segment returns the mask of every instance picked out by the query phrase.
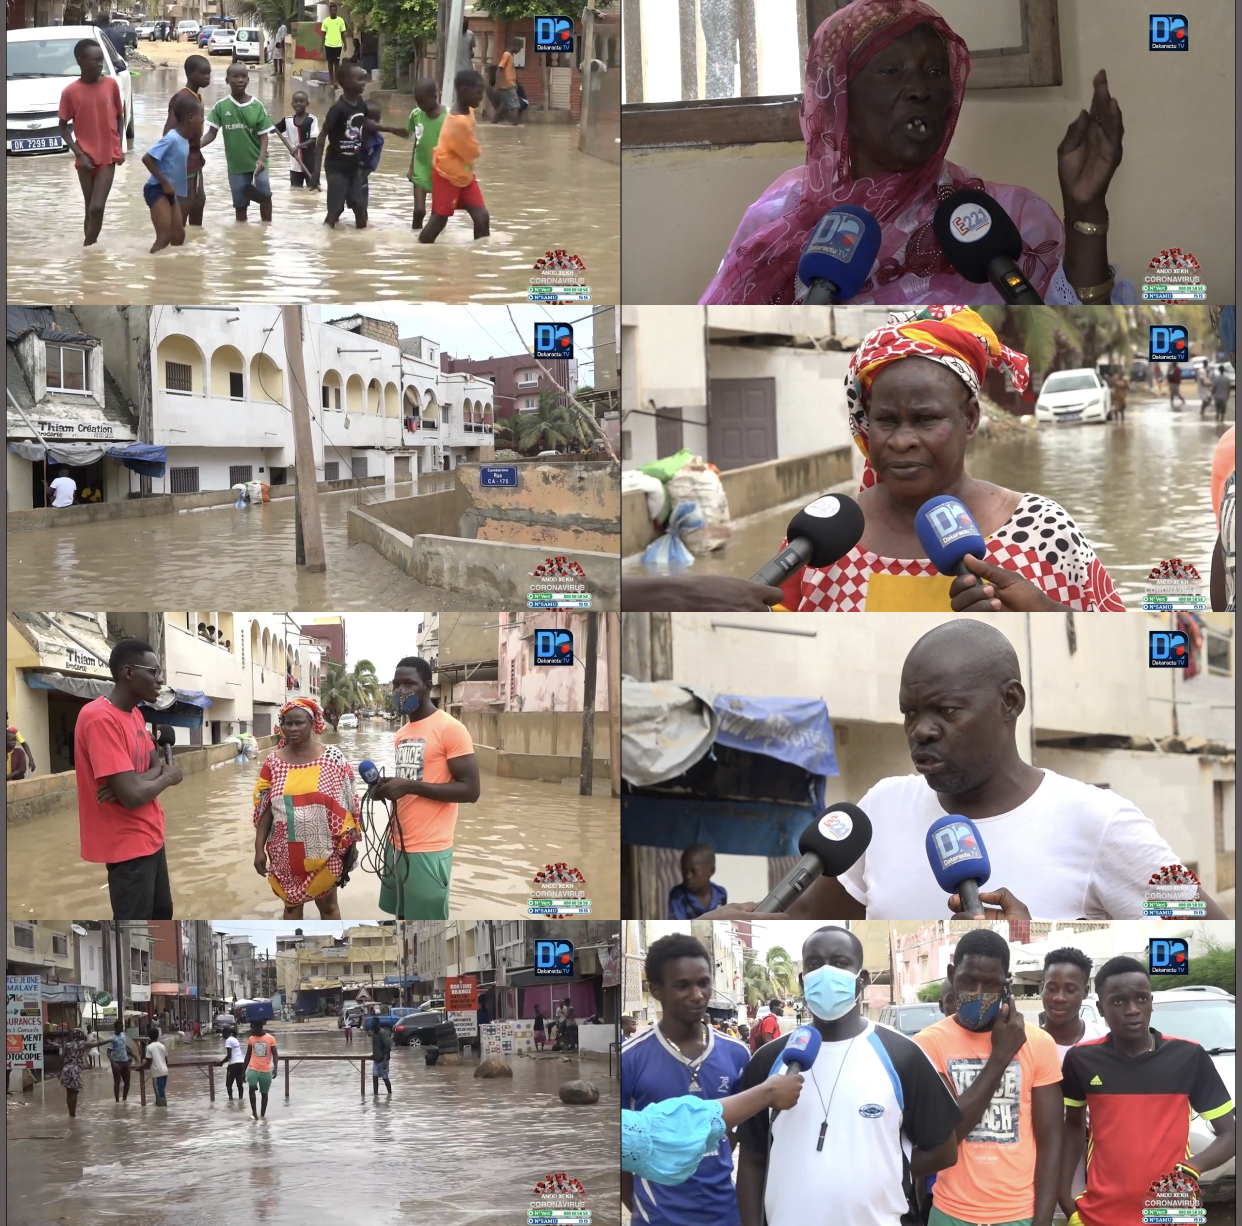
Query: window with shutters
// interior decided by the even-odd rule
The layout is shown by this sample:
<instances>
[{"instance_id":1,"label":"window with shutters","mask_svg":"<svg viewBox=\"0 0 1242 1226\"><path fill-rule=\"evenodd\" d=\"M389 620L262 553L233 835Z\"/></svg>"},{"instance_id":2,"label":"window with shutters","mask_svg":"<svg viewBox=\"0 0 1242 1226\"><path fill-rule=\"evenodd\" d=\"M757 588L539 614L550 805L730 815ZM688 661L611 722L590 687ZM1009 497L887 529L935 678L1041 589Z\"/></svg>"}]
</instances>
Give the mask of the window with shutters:
<instances>
[{"instance_id":1,"label":"window with shutters","mask_svg":"<svg viewBox=\"0 0 1242 1226\"><path fill-rule=\"evenodd\" d=\"M324 468L324 477L325 481L333 482L339 480L339 461L325 461Z\"/></svg>"},{"instance_id":2,"label":"window with shutters","mask_svg":"<svg viewBox=\"0 0 1242 1226\"><path fill-rule=\"evenodd\" d=\"M199 492L199 467L171 467L168 469L170 493L194 493Z\"/></svg>"},{"instance_id":3,"label":"window with shutters","mask_svg":"<svg viewBox=\"0 0 1242 1226\"><path fill-rule=\"evenodd\" d=\"M173 392L192 393L192 367L188 364L165 361L165 389Z\"/></svg>"},{"instance_id":4,"label":"window with shutters","mask_svg":"<svg viewBox=\"0 0 1242 1226\"><path fill-rule=\"evenodd\" d=\"M233 486L239 483L246 483L253 479L253 465L231 465L229 468L229 485Z\"/></svg>"},{"instance_id":5,"label":"window with shutters","mask_svg":"<svg viewBox=\"0 0 1242 1226\"><path fill-rule=\"evenodd\" d=\"M366 456L356 456L351 458L352 470L352 476L356 479L365 479L368 475L368 461Z\"/></svg>"}]
</instances>

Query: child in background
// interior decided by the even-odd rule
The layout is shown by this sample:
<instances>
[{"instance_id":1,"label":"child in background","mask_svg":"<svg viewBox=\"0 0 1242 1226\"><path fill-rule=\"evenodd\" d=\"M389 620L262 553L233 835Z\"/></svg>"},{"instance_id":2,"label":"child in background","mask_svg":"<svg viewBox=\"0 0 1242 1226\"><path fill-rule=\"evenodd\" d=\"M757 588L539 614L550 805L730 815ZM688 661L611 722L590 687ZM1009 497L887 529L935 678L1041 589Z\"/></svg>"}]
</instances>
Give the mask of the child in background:
<instances>
[{"instance_id":1,"label":"child in background","mask_svg":"<svg viewBox=\"0 0 1242 1226\"><path fill-rule=\"evenodd\" d=\"M290 182L293 187L315 186L317 166L317 150L316 141L319 131L317 119L308 109L309 99L305 90L294 91L291 100L293 114L278 121L274 127L297 152L302 162L290 155Z\"/></svg>"},{"instance_id":2,"label":"child in background","mask_svg":"<svg viewBox=\"0 0 1242 1226\"><path fill-rule=\"evenodd\" d=\"M141 159L151 173L143 191L145 202L149 208L156 238L150 250L153 254L170 245L179 246L185 242L184 217L180 201L188 195L187 168L191 136L202 131L202 105L192 93L184 92L174 103L175 128L163 135Z\"/></svg>"},{"instance_id":3,"label":"child in background","mask_svg":"<svg viewBox=\"0 0 1242 1226\"><path fill-rule=\"evenodd\" d=\"M382 112L378 104L371 102L366 105L366 117L374 127L373 132L369 126L364 136L362 169L369 181L369 175L379 168L384 142L380 123Z\"/></svg>"},{"instance_id":4,"label":"child in background","mask_svg":"<svg viewBox=\"0 0 1242 1226\"><path fill-rule=\"evenodd\" d=\"M190 137L190 149L187 164L187 181L188 195L181 203L184 224L201 226L205 203L205 186L202 172L204 161L200 146L201 130ZM178 98L189 96L201 102L201 91L211 83L211 64L205 56L193 55L186 58L184 68L187 84L171 98L164 133L171 131L177 125L174 110Z\"/></svg>"},{"instance_id":5,"label":"child in background","mask_svg":"<svg viewBox=\"0 0 1242 1226\"><path fill-rule=\"evenodd\" d=\"M74 55L80 70L80 78L66 85L59 96L59 135L75 157L75 165L84 200L84 246L94 245L101 231L106 203L114 179L115 167L123 163L126 119L119 87L114 76L104 76L104 49L93 39L82 39L75 44Z\"/></svg>"},{"instance_id":6,"label":"child in background","mask_svg":"<svg viewBox=\"0 0 1242 1226\"><path fill-rule=\"evenodd\" d=\"M252 1115L256 1119L261 1118L256 1102L256 1090L261 1094L261 1113L265 1118L271 1084L278 1059L276 1040L266 1031L263 1020L256 1019L251 1022L251 1032L247 1039L247 1045L243 1063L245 1069Z\"/></svg>"},{"instance_id":7,"label":"child in background","mask_svg":"<svg viewBox=\"0 0 1242 1226\"><path fill-rule=\"evenodd\" d=\"M274 129L262 102L246 93L250 75L243 64L234 61L226 71L226 82L230 89L230 97L219 100L207 115L208 133L201 141L201 147L206 148L222 129L230 187L237 221L247 221L248 202L259 203L261 220L269 223L272 218L272 196L266 163L269 132Z\"/></svg>"},{"instance_id":8,"label":"child in background","mask_svg":"<svg viewBox=\"0 0 1242 1226\"><path fill-rule=\"evenodd\" d=\"M416 84L414 94L416 105L407 122L407 131L413 134L415 142L408 176L413 185L414 204L412 226L415 231L421 229L424 223L426 199L432 188L432 156L440 135L446 112L439 103L437 83L433 80L423 79Z\"/></svg>"},{"instance_id":9,"label":"child in background","mask_svg":"<svg viewBox=\"0 0 1242 1226\"><path fill-rule=\"evenodd\" d=\"M159 1041L159 1028L153 1025L148 1028L148 1042L146 1046L144 1069L151 1069L154 1085L156 1106L166 1106L166 1090L169 1070L167 1049L163 1043Z\"/></svg>"},{"instance_id":10,"label":"child in background","mask_svg":"<svg viewBox=\"0 0 1242 1226\"><path fill-rule=\"evenodd\" d=\"M480 104L484 95L484 80L477 71L457 72L454 82L457 102L444 120L432 159L432 218L420 231L419 242L433 243L446 226L448 220L459 207L466 210L474 223L474 238L478 240L490 234L490 219L472 166L482 152L474 133L475 121L471 110Z\"/></svg>"},{"instance_id":11,"label":"child in background","mask_svg":"<svg viewBox=\"0 0 1242 1226\"><path fill-rule=\"evenodd\" d=\"M682 884L673 887L669 894L668 919L696 919L705 912L727 904L727 891L711 880L716 868L715 852L708 844L696 844L684 850L681 857Z\"/></svg>"}]
</instances>

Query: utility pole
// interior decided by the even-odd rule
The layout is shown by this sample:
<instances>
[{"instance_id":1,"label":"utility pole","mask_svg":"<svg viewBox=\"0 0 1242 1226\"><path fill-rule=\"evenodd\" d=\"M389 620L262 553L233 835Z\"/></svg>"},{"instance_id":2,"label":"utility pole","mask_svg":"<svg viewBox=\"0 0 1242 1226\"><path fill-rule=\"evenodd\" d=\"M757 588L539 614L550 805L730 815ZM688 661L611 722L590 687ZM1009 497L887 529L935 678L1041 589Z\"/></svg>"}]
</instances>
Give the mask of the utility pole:
<instances>
[{"instance_id":1,"label":"utility pole","mask_svg":"<svg viewBox=\"0 0 1242 1226\"><path fill-rule=\"evenodd\" d=\"M606 618L607 680L608 686L610 774L611 778L611 795L615 800L621 793L621 613L607 613Z\"/></svg>"},{"instance_id":2,"label":"utility pole","mask_svg":"<svg viewBox=\"0 0 1242 1226\"><path fill-rule=\"evenodd\" d=\"M448 9L448 24L443 41L444 52L443 71L443 84L440 96L450 108L455 101L455 88L454 83L458 50L461 40L464 6L464 0L449 0Z\"/></svg>"},{"instance_id":3,"label":"utility pole","mask_svg":"<svg viewBox=\"0 0 1242 1226\"><path fill-rule=\"evenodd\" d=\"M295 490L295 517L300 540L295 561L311 573L325 572L326 566L313 452L313 444L303 359L301 307L284 305L281 309L294 433L296 483Z\"/></svg>"},{"instance_id":4,"label":"utility pole","mask_svg":"<svg viewBox=\"0 0 1242 1226\"><path fill-rule=\"evenodd\" d=\"M587 615L587 635L585 659L581 763L580 770L580 795L591 796L593 788L594 725L598 654L598 613L590 611Z\"/></svg>"},{"instance_id":5,"label":"utility pole","mask_svg":"<svg viewBox=\"0 0 1242 1226\"><path fill-rule=\"evenodd\" d=\"M115 940L116 972L116 997L118 1012L118 1016L122 1021L123 1027L125 1023L125 1009L124 979L122 957L121 922L114 920L113 925Z\"/></svg>"}]
</instances>

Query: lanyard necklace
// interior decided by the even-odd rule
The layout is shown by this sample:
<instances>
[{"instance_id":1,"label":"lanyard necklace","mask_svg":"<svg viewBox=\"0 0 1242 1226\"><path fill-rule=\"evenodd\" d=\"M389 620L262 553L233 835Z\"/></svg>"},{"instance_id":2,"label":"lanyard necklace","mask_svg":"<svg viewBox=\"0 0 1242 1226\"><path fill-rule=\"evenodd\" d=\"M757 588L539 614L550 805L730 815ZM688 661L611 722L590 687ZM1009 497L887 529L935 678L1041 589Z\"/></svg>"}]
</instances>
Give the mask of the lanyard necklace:
<instances>
[{"instance_id":1,"label":"lanyard necklace","mask_svg":"<svg viewBox=\"0 0 1242 1226\"><path fill-rule=\"evenodd\" d=\"M688 1093L702 1093L702 1089L698 1081L698 1071L710 1048L710 1036L706 1022L702 1023L704 1030L704 1051L697 1057L692 1060L686 1057L682 1052L680 1047L660 1028L661 1036L675 1052L677 1057L686 1065L690 1078Z\"/></svg>"},{"instance_id":2,"label":"lanyard necklace","mask_svg":"<svg viewBox=\"0 0 1242 1226\"><path fill-rule=\"evenodd\" d=\"M832 1086L827 1106L825 1107L813 1066L811 1070L811 1079L824 1112L824 1117L820 1129L816 1148L817 1152L822 1152L825 1139L828 1120L835 1092L849 1054L857 1035L851 1038L847 1046Z\"/></svg>"}]
</instances>

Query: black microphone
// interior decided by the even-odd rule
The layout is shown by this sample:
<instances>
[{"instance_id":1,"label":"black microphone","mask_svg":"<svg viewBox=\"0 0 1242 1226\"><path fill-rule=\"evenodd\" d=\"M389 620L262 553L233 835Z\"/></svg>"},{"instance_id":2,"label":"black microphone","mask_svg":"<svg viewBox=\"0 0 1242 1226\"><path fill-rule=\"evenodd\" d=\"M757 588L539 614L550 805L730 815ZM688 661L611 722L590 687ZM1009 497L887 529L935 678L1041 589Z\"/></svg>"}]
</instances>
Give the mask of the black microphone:
<instances>
[{"instance_id":1,"label":"black microphone","mask_svg":"<svg viewBox=\"0 0 1242 1226\"><path fill-rule=\"evenodd\" d=\"M163 759L166 764L173 764L173 746L176 741L175 727L167 725L159 725L156 729L156 746L162 750Z\"/></svg>"},{"instance_id":2,"label":"black microphone","mask_svg":"<svg viewBox=\"0 0 1242 1226\"><path fill-rule=\"evenodd\" d=\"M994 198L982 191L963 189L953 193L940 202L933 219L933 229L940 247L955 269L966 279L976 283L991 282L1006 303L1024 305L1043 305L1042 299L1016 263L1022 253L1022 237L1014 221Z\"/></svg>"},{"instance_id":3,"label":"black microphone","mask_svg":"<svg viewBox=\"0 0 1242 1226\"><path fill-rule=\"evenodd\" d=\"M832 806L805 829L799 840L799 849L803 854L798 862L755 909L759 913L785 912L820 876L837 877L855 864L865 852L872 838L872 828L869 818L860 808L848 803L839 803Z\"/></svg>"},{"instance_id":4,"label":"black microphone","mask_svg":"<svg viewBox=\"0 0 1242 1226\"><path fill-rule=\"evenodd\" d=\"M862 511L854 500L844 495L826 495L816 500L795 515L788 524L786 535L788 543L784 549L751 578L751 582L778 587L796 570L808 564L821 568L831 565L850 551L861 538L865 525Z\"/></svg>"}]
</instances>

